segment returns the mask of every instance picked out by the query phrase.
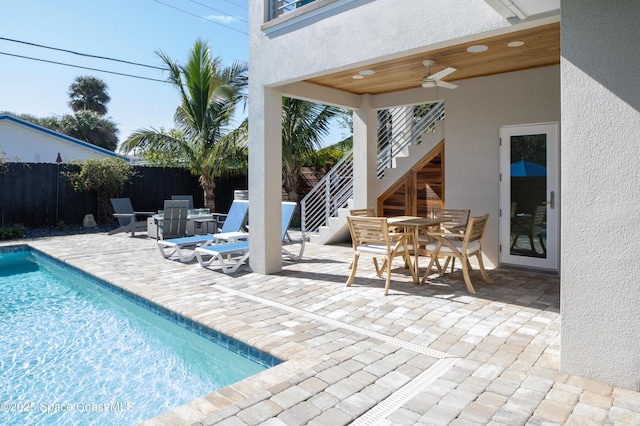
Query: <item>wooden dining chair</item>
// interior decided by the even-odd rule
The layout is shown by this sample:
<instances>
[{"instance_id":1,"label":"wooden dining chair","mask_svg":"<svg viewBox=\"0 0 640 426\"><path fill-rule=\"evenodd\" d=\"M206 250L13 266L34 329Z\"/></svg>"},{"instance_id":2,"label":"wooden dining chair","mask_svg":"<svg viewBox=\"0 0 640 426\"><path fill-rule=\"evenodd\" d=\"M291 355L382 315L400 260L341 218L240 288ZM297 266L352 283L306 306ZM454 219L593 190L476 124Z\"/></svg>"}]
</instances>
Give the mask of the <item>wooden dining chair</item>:
<instances>
[{"instance_id":1,"label":"wooden dining chair","mask_svg":"<svg viewBox=\"0 0 640 426\"><path fill-rule=\"evenodd\" d=\"M443 208L439 209L434 209L433 213L435 217L442 217L447 220L441 224L441 232L445 232L459 234L464 234L467 226L470 215L470 210L466 209L456 209Z\"/></svg>"},{"instance_id":2,"label":"wooden dining chair","mask_svg":"<svg viewBox=\"0 0 640 426\"><path fill-rule=\"evenodd\" d=\"M390 285L392 261L395 257L403 257L405 266L409 266L413 280L417 283L418 279L411 262L410 255L407 243L411 235L404 233L390 233L386 217L368 217L348 216L347 218L353 244L353 258L350 275L345 286L350 286L354 281L360 256L367 255L372 257L377 276L381 277L384 272L387 272L384 295L387 296ZM382 265L378 266L378 260L382 260Z\"/></svg>"},{"instance_id":3,"label":"wooden dining chair","mask_svg":"<svg viewBox=\"0 0 640 426\"><path fill-rule=\"evenodd\" d=\"M435 237L436 241L430 243L425 246L424 251L432 257L429 266L423 275L421 283L425 282L434 263L438 261L438 256L442 256L453 259L458 258L462 264L464 280L467 288L470 293L475 294L476 292L472 284L469 274L471 267L469 260L472 256L476 256L477 258L480 271L485 282L490 284L492 282L484 267L482 256L482 240L489 216L488 214L483 216L475 217L470 218L464 235L459 235L455 238L440 236ZM445 273L446 267L446 263L445 266L440 272L441 277Z\"/></svg>"},{"instance_id":4,"label":"wooden dining chair","mask_svg":"<svg viewBox=\"0 0 640 426\"><path fill-rule=\"evenodd\" d=\"M350 215L352 216L365 217L374 217L376 216L375 212L373 208L366 208L362 209L354 209L350 210Z\"/></svg>"},{"instance_id":5,"label":"wooden dining chair","mask_svg":"<svg viewBox=\"0 0 640 426\"><path fill-rule=\"evenodd\" d=\"M422 255L429 255L421 248L431 243L437 242L436 236L448 238L449 237L456 238L465 233L470 215L470 210L466 209L459 209L438 208L430 210L433 216L446 219L435 229L430 230L421 233L418 238L419 252ZM451 264L451 272L453 272L455 265L455 258L447 257L442 267L437 257L434 262L430 262L430 267L435 265L440 274Z\"/></svg>"},{"instance_id":6,"label":"wooden dining chair","mask_svg":"<svg viewBox=\"0 0 640 426\"><path fill-rule=\"evenodd\" d=\"M520 235L526 235L528 238L532 254L539 255L534 244L534 237L538 237L539 242L543 251L542 255L546 258L546 247L544 243L544 238L542 232L544 223L546 219L547 206L543 204L537 206L533 214L521 217L517 215L511 219L512 221L511 232L512 242L510 250L513 250L517 243Z\"/></svg>"}]
</instances>

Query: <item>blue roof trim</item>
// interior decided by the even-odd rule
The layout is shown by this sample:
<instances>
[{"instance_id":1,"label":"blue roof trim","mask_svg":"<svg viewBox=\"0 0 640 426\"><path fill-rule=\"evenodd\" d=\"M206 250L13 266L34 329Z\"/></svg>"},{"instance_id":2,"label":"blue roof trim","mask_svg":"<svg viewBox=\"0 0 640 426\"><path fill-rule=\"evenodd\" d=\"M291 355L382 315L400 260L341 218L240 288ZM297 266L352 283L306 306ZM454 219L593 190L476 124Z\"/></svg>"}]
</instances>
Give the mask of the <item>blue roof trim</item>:
<instances>
[{"instance_id":1,"label":"blue roof trim","mask_svg":"<svg viewBox=\"0 0 640 426\"><path fill-rule=\"evenodd\" d=\"M54 131L7 114L0 115L0 120L6 119L42 132L59 138L67 141L93 150L113 157L123 159L129 163L130 159L98 146L89 143Z\"/></svg>"}]
</instances>

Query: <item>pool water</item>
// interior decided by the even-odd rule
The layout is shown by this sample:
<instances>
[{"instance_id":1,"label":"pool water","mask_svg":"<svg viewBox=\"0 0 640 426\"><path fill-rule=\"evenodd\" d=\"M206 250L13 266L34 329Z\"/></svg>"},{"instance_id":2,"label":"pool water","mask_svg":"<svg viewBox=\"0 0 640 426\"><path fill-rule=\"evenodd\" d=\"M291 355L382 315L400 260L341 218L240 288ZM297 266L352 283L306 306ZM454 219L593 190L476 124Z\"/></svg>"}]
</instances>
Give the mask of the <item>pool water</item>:
<instances>
[{"instance_id":1,"label":"pool water","mask_svg":"<svg viewBox=\"0 0 640 426\"><path fill-rule=\"evenodd\" d=\"M151 312L71 269L50 261L37 253L29 251L0 252L0 424L104 425L130 425L153 417L266 369L265 367Z\"/></svg>"}]
</instances>

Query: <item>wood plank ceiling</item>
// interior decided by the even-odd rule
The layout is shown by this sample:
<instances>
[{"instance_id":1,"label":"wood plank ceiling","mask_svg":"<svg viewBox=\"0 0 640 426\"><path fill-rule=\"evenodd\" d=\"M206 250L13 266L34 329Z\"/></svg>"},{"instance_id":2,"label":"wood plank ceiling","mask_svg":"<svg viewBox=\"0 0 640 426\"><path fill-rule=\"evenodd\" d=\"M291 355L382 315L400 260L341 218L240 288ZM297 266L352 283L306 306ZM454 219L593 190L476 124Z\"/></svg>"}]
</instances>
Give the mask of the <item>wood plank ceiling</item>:
<instances>
[{"instance_id":1,"label":"wood plank ceiling","mask_svg":"<svg viewBox=\"0 0 640 426\"><path fill-rule=\"evenodd\" d=\"M453 82L460 80L551 65L560 64L560 23L554 23L475 41L404 57L306 80L307 82L323 86L330 87L356 94L378 94L421 87L421 81L427 74L427 70L421 61L432 58L437 63L430 68L432 74L451 66L458 70L443 79L443 81ZM467 53L467 47L480 44L487 46L487 50L480 53ZM360 79L352 78L364 69L376 71L374 75L367 75ZM507 44L514 41L525 42L521 47L508 47Z\"/></svg>"}]
</instances>

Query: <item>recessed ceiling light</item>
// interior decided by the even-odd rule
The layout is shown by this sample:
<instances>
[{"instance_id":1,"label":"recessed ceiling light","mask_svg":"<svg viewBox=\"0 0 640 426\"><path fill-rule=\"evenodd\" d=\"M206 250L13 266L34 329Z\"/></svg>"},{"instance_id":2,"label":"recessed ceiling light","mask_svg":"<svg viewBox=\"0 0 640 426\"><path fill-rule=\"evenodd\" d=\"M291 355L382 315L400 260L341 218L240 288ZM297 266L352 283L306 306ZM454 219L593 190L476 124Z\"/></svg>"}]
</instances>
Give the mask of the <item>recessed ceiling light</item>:
<instances>
[{"instance_id":1,"label":"recessed ceiling light","mask_svg":"<svg viewBox=\"0 0 640 426\"><path fill-rule=\"evenodd\" d=\"M355 74L357 75L353 75L352 78L353 79L357 80L362 79L364 79L364 76L363 75Z\"/></svg>"},{"instance_id":2,"label":"recessed ceiling light","mask_svg":"<svg viewBox=\"0 0 640 426\"><path fill-rule=\"evenodd\" d=\"M488 46L484 45L474 45L467 48L467 52L472 53L479 53L488 50Z\"/></svg>"},{"instance_id":3,"label":"recessed ceiling light","mask_svg":"<svg viewBox=\"0 0 640 426\"><path fill-rule=\"evenodd\" d=\"M522 41L512 41L507 44L508 47L520 47L524 45L525 43Z\"/></svg>"},{"instance_id":4,"label":"recessed ceiling light","mask_svg":"<svg viewBox=\"0 0 640 426\"><path fill-rule=\"evenodd\" d=\"M368 70L363 70L359 72L360 75L365 76L374 75L376 72L373 70L366 69Z\"/></svg>"}]
</instances>

